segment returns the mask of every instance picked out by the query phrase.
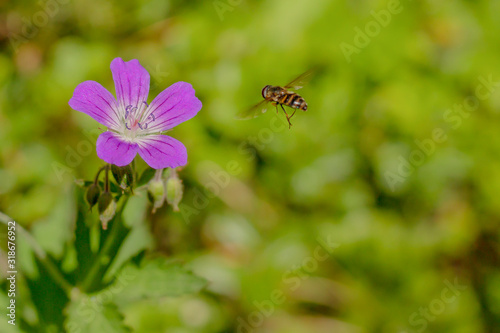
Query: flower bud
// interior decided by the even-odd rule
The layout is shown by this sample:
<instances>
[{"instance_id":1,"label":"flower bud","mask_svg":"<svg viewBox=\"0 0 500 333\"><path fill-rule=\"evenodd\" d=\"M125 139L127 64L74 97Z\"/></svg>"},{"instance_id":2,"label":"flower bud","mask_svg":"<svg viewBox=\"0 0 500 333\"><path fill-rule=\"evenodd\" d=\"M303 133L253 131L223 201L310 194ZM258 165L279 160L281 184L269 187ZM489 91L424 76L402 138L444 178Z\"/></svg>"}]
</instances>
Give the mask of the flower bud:
<instances>
[{"instance_id":1,"label":"flower bud","mask_svg":"<svg viewBox=\"0 0 500 333\"><path fill-rule=\"evenodd\" d=\"M160 178L158 181L157 179L153 179L149 182L148 191L148 196L150 196L150 199L153 203L153 213L155 213L158 208L162 207L165 200L165 187L163 179Z\"/></svg>"},{"instance_id":2,"label":"flower bud","mask_svg":"<svg viewBox=\"0 0 500 333\"><path fill-rule=\"evenodd\" d=\"M115 180L116 180L117 184L119 184L120 185L122 181L124 175L121 167L115 166L117 165L112 164L111 167L111 171Z\"/></svg>"},{"instance_id":3,"label":"flower bud","mask_svg":"<svg viewBox=\"0 0 500 333\"><path fill-rule=\"evenodd\" d=\"M132 167L129 165L122 167L122 171L124 176L121 184L119 185L123 188L130 187L132 187L132 186L134 182L134 173Z\"/></svg>"},{"instance_id":4,"label":"flower bud","mask_svg":"<svg viewBox=\"0 0 500 333\"><path fill-rule=\"evenodd\" d=\"M175 172L174 176L168 179L166 185L167 192L166 196L168 204L170 204L175 212L179 212L179 208L178 206L183 196L183 184L181 178L180 180Z\"/></svg>"},{"instance_id":5,"label":"flower bud","mask_svg":"<svg viewBox=\"0 0 500 333\"><path fill-rule=\"evenodd\" d=\"M134 181L133 169L130 165L119 167L115 165L111 165L111 170L114 177L118 185L123 189L125 189L132 186Z\"/></svg>"},{"instance_id":6,"label":"flower bud","mask_svg":"<svg viewBox=\"0 0 500 333\"><path fill-rule=\"evenodd\" d=\"M98 210L100 214L100 218L102 225L103 229L106 230L108 222L114 217L116 209L116 203L114 200L112 195L108 192L104 192L99 198L98 203Z\"/></svg>"},{"instance_id":7,"label":"flower bud","mask_svg":"<svg viewBox=\"0 0 500 333\"><path fill-rule=\"evenodd\" d=\"M88 188L86 194L86 200L88 203L90 207L90 211L93 207L98 201L100 194L100 188L99 186L95 184L91 184Z\"/></svg>"}]
</instances>

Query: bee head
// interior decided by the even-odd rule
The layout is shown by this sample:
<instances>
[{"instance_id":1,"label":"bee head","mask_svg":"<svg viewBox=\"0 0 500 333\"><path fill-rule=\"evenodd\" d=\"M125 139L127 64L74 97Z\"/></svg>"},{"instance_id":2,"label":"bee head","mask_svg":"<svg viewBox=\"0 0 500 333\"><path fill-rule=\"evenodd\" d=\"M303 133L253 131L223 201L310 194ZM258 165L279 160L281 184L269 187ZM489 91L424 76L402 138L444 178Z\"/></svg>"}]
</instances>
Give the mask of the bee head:
<instances>
[{"instance_id":1,"label":"bee head","mask_svg":"<svg viewBox=\"0 0 500 333\"><path fill-rule=\"evenodd\" d=\"M268 89L270 86L271 85L266 85L262 90L262 94L263 98L266 98Z\"/></svg>"}]
</instances>

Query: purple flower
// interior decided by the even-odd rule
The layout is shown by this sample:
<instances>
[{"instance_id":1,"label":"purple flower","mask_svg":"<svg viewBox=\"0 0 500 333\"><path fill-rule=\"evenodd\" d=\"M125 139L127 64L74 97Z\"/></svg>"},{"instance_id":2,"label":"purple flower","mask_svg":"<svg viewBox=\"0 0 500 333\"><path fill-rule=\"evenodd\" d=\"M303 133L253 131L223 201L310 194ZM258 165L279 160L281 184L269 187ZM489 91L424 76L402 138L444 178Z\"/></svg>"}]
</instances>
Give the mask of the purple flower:
<instances>
[{"instance_id":1,"label":"purple flower","mask_svg":"<svg viewBox=\"0 0 500 333\"><path fill-rule=\"evenodd\" d=\"M177 82L163 91L148 105L147 101L150 83L150 74L135 59L125 63L121 58L115 58L111 63L111 69L116 89L117 99L100 84L94 81L85 81L77 86L69 103L72 108L88 115L103 125L108 127L107 131L102 133L97 140L96 148L98 157L106 162L120 166L128 165L138 153L148 165L155 169L183 166L187 163L187 152L185 147L180 141L160 133L169 130L181 123L195 116L203 105L195 96L195 92L190 83L182 82Z\"/></svg>"}]
</instances>

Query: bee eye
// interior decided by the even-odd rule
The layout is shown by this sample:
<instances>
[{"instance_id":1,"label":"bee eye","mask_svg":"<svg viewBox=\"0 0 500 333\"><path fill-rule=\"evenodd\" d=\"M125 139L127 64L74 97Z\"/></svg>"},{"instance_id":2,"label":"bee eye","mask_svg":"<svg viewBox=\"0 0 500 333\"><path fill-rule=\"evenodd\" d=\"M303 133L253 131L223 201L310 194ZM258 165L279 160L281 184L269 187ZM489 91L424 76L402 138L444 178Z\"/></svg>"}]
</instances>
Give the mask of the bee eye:
<instances>
[{"instance_id":1,"label":"bee eye","mask_svg":"<svg viewBox=\"0 0 500 333\"><path fill-rule=\"evenodd\" d=\"M262 90L262 94L263 98L266 98L267 91L270 86L268 85L266 85Z\"/></svg>"}]
</instances>

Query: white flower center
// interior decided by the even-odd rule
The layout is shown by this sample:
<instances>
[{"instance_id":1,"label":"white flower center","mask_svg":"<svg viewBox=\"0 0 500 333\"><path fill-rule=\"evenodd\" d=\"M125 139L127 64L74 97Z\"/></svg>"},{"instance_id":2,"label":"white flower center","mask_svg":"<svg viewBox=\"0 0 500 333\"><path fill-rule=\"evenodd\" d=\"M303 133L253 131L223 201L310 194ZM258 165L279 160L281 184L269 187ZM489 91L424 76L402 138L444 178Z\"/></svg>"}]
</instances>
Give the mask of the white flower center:
<instances>
[{"instance_id":1,"label":"white flower center","mask_svg":"<svg viewBox=\"0 0 500 333\"><path fill-rule=\"evenodd\" d=\"M146 110L148 106L147 102L143 101L143 103L138 106L129 105L125 107L125 112L123 121L124 123L124 127L123 134L127 137L131 139L135 139L136 137L141 135L141 132L146 131L156 119L153 113L147 114Z\"/></svg>"}]
</instances>

